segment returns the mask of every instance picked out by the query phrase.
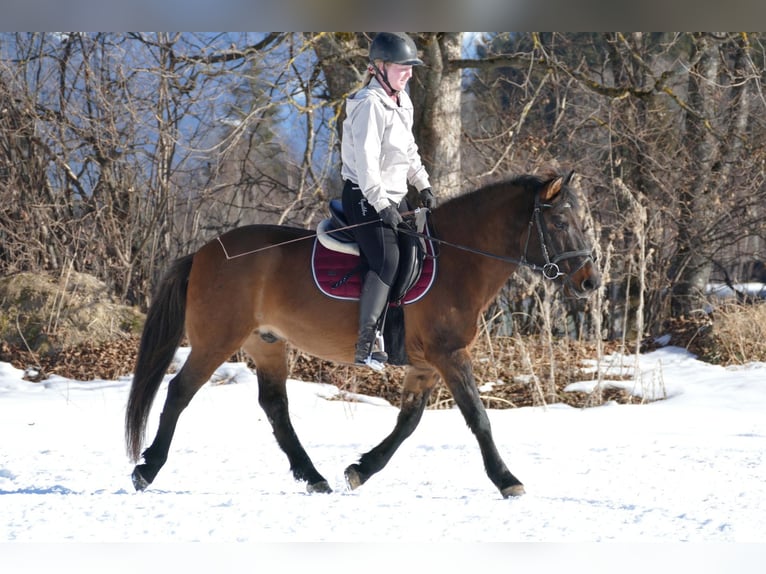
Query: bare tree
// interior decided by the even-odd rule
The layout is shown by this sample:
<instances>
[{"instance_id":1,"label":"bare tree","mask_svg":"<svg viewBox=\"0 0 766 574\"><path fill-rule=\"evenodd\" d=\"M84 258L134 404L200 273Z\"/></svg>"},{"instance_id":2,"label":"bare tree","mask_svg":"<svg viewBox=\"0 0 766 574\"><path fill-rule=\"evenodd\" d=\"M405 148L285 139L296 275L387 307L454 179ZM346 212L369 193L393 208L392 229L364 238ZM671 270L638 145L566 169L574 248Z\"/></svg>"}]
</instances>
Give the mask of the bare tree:
<instances>
[{"instance_id":1,"label":"bare tree","mask_svg":"<svg viewBox=\"0 0 766 574\"><path fill-rule=\"evenodd\" d=\"M492 146L506 158L508 167L544 160L573 164L584 177L584 187L602 191L593 197L602 247L609 247L612 258L608 321L620 316L620 329L629 329L625 316L634 303L639 261L638 237L645 243L645 323L650 331L658 331L669 314L685 315L703 307L706 287L715 258L732 259L755 237L763 237L763 223L758 218L765 191L760 163L764 154L761 39L758 34L553 34L495 36L484 62L493 65L495 70L478 78L487 89L476 90L481 112L469 133L469 145L478 150ZM647 212L646 219L628 216L634 205ZM501 169L490 162L483 163L493 171ZM638 230L633 227L639 220L647 228Z\"/></svg>"},{"instance_id":2,"label":"bare tree","mask_svg":"<svg viewBox=\"0 0 766 574\"><path fill-rule=\"evenodd\" d=\"M208 138L220 125L220 116L231 81L242 81L241 62L254 61L279 42L279 36L265 36L261 43L232 50L217 37L164 33L160 34L20 34L4 37L5 54L0 72L0 99L3 103L3 157L0 190L5 208L2 218L4 254L0 261L6 271L23 268L54 271L70 261L76 270L92 273L107 281L121 298L129 302L143 303L167 260L199 243L207 212L201 198L216 198L199 172L222 156L221 147ZM222 228L238 224L238 219L222 222Z\"/></svg>"},{"instance_id":3,"label":"bare tree","mask_svg":"<svg viewBox=\"0 0 766 574\"><path fill-rule=\"evenodd\" d=\"M166 262L237 225L260 222L313 226L324 214L326 198L340 193L339 146L345 98L361 85L371 33L192 34L188 33L120 34L3 34L0 40L0 270L60 270L65 264L103 278L123 300L143 305ZM750 268L763 251L764 225L764 55L762 33L547 33L487 34L475 57L462 57L463 33L412 33L426 66L416 68L410 87L416 110L415 135L438 196L447 197L502 173L537 172L552 164L574 168L592 211L587 216L609 267L602 310L563 302L548 316L562 332L620 337L634 324L656 332L668 316L688 314L704 305L704 287L716 271ZM530 328L541 318L526 306L529 299L555 297L532 284L511 285L499 307L528 314ZM629 320L640 306L641 322Z\"/></svg>"}]
</instances>

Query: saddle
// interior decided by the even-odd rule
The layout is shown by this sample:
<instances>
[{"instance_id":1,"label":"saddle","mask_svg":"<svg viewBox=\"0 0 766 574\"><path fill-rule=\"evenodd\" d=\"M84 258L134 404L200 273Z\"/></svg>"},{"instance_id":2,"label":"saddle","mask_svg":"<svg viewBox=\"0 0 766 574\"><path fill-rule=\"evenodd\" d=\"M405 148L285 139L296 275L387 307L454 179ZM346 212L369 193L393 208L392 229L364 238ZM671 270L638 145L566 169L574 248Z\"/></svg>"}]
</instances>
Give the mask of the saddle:
<instances>
[{"instance_id":1,"label":"saddle","mask_svg":"<svg viewBox=\"0 0 766 574\"><path fill-rule=\"evenodd\" d=\"M312 271L315 282L321 292L332 298L350 300L358 300L364 275L368 268L350 229L340 199L334 199L329 202L330 217L318 223L312 258ZM436 265L433 242L421 237L399 232L400 263L396 281L392 287L389 299L391 305L398 306L409 304L421 299L429 290L435 277ZM415 225L418 232L429 237L431 235L426 225L426 210L416 210Z\"/></svg>"}]
</instances>

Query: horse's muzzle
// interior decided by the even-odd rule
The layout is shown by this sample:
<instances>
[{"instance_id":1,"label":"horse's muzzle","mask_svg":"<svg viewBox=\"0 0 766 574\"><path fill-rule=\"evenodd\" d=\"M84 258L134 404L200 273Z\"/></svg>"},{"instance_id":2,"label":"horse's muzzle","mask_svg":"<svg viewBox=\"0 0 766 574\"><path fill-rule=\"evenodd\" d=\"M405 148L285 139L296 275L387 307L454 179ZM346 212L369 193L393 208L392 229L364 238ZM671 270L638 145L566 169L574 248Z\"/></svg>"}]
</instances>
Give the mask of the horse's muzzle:
<instances>
[{"instance_id":1,"label":"horse's muzzle","mask_svg":"<svg viewBox=\"0 0 766 574\"><path fill-rule=\"evenodd\" d=\"M588 258L580 268L576 272L569 276L565 284L565 289L570 296L580 299L587 298L601 286L601 278L596 266L592 259Z\"/></svg>"}]
</instances>

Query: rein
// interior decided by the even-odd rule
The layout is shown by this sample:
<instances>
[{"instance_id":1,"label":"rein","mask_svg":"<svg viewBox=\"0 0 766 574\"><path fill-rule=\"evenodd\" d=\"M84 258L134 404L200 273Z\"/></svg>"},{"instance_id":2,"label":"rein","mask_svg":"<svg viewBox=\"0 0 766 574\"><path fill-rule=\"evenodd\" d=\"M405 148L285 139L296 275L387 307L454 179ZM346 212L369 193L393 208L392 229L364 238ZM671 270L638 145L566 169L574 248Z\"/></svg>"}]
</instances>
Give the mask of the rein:
<instances>
[{"instance_id":1,"label":"rein","mask_svg":"<svg viewBox=\"0 0 766 574\"><path fill-rule=\"evenodd\" d=\"M253 254L270 249L309 239L313 239L320 235L319 231L308 235L285 241L269 245L259 248L241 253L230 255L222 241L221 236L215 237L222 249L227 260L231 260ZM320 233L325 235L348 230L375 223L379 223L379 221L374 220L339 228L335 228L329 231ZM407 215L415 212L409 212L402 215Z\"/></svg>"},{"instance_id":2,"label":"rein","mask_svg":"<svg viewBox=\"0 0 766 574\"><path fill-rule=\"evenodd\" d=\"M378 224L381 220L373 220L332 229L325 232L315 232L305 236L269 245L259 248L241 253L230 255L223 242L220 236L215 237L222 249L227 260L231 260L253 254L270 249L309 239L313 239L320 235L327 235L360 227L372 224ZM401 216L411 216L419 213L420 208L414 210L402 213ZM411 232L423 237L430 238L424 234L419 234L412 229ZM405 228L399 228L399 231L403 231Z\"/></svg>"},{"instance_id":3,"label":"rein","mask_svg":"<svg viewBox=\"0 0 766 574\"><path fill-rule=\"evenodd\" d=\"M399 227L396 231L415 237L504 262L523 266L535 271L539 271L547 280L554 280L566 274L561 272L558 263L564 260L576 257L583 257L584 261L575 271L581 269L591 257L591 250L568 251L560 254L556 254L551 258L548 247L548 234L542 218L542 208L552 207L552 204L541 203L536 196L534 210L529 223L524 253L520 259L496 254L482 250L458 244L433 236L418 232L407 227ZM320 233L316 232L308 235L237 254L230 255L219 235L217 239L227 260L231 260L300 241L316 238ZM526 256L528 249L533 226L537 228L538 235L545 262L542 266L529 261ZM327 234L344 231L379 222L374 220L334 229L323 233ZM401 214L409 216L419 213L420 208Z\"/></svg>"}]
</instances>

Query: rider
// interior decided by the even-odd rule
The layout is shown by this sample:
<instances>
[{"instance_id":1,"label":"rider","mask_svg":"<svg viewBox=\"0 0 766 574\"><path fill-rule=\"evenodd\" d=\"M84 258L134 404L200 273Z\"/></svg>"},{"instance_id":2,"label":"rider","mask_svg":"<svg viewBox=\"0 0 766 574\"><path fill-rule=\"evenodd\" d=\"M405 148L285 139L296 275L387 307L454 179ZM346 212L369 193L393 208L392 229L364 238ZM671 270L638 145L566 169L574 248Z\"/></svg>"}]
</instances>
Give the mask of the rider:
<instances>
[{"instance_id":1,"label":"rider","mask_svg":"<svg viewBox=\"0 0 766 574\"><path fill-rule=\"evenodd\" d=\"M379 320L388 302L389 292L396 278L399 262L399 252L396 229L403 221L401 213L410 209L405 198L408 182L419 191L420 200L426 208L431 208L433 200L428 174L422 163L413 134L413 104L405 88L412 74L412 67L424 64L418 57L414 41L405 33L378 33L370 44L368 72L364 87L347 98L342 143L343 208L351 224L355 224L354 233L357 242L370 267L364 278L360 297L358 339L355 350L355 363L367 365L379 371L388 358L383 351L373 351Z\"/></svg>"}]
</instances>

